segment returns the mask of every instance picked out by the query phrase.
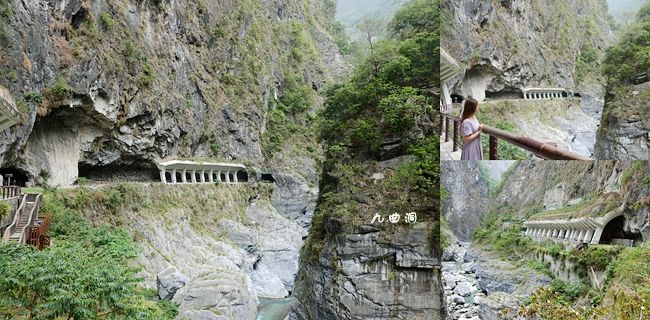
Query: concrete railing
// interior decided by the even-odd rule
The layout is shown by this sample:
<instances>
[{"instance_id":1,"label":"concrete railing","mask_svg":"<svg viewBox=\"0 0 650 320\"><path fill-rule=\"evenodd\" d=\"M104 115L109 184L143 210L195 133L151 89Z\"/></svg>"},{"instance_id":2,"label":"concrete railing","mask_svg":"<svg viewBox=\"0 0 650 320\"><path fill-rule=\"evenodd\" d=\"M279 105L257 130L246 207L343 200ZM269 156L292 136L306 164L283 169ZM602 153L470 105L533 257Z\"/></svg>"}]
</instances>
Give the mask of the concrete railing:
<instances>
[{"instance_id":1,"label":"concrete railing","mask_svg":"<svg viewBox=\"0 0 650 320\"><path fill-rule=\"evenodd\" d=\"M522 90L524 97L524 99L528 100L551 99L558 99L568 97L568 94L566 90L562 88L528 88Z\"/></svg>"},{"instance_id":2,"label":"concrete railing","mask_svg":"<svg viewBox=\"0 0 650 320\"><path fill-rule=\"evenodd\" d=\"M9 240L12 234L16 231L18 223L26 205L26 203L27 195L23 195L22 199L18 208L15 213L14 218L12 222L5 230L3 238L5 242Z\"/></svg>"},{"instance_id":3,"label":"concrete railing","mask_svg":"<svg viewBox=\"0 0 650 320\"><path fill-rule=\"evenodd\" d=\"M558 148L555 143L543 143L527 137L514 134L490 126L484 125L483 133L489 134L489 160L498 160L498 141L501 140L530 152L543 159L550 160L582 160L586 161L590 159L569 151ZM460 144L460 126L461 118L447 114L441 114L441 126L443 133L445 143L453 139L453 152L458 151ZM450 128L453 122L453 136L450 138Z\"/></svg>"},{"instance_id":4,"label":"concrete railing","mask_svg":"<svg viewBox=\"0 0 650 320\"><path fill-rule=\"evenodd\" d=\"M237 176L237 172L244 171L246 167L242 164L210 162L200 162L185 160L173 160L164 162L156 162L160 172L160 182L173 184L190 183L213 183L217 182L230 183L236 183L240 182ZM171 179L166 179L169 173ZM180 175L177 179L177 174Z\"/></svg>"},{"instance_id":5,"label":"concrete railing","mask_svg":"<svg viewBox=\"0 0 650 320\"><path fill-rule=\"evenodd\" d=\"M605 228L609 222L618 217L623 216L623 208L619 207L602 217L587 217L567 219L547 220L530 220L523 223L526 228L525 235L534 239L545 240L556 240L570 242L584 242L593 244L597 244L601 241L601 237Z\"/></svg>"},{"instance_id":6,"label":"concrete railing","mask_svg":"<svg viewBox=\"0 0 650 320\"><path fill-rule=\"evenodd\" d=\"M42 199L42 194L27 194L27 202L33 205L32 206L31 211L27 214L29 214L27 222L21 231L21 237L19 243L27 243L30 233L29 234L30 229L35 222L38 218L38 214L40 210Z\"/></svg>"}]
</instances>

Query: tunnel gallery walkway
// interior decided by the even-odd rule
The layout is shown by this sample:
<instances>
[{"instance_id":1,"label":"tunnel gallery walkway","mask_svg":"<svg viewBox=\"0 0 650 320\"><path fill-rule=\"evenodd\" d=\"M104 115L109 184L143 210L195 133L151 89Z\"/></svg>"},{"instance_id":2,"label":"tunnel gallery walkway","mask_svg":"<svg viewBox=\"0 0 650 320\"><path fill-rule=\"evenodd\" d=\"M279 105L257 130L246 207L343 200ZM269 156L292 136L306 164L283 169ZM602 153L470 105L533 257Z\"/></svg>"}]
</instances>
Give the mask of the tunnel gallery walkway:
<instances>
[{"instance_id":1,"label":"tunnel gallery walkway","mask_svg":"<svg viewBox=\"0 0 650 320\"><path fill-rule=\"evenodd\" d=\"M524 99L529 100L557 99L564 98L568 97L567 91L562 88L526 88L522 90L524 97Z\"/></svg>"},{"instance_id":2,"label":"tunnel gallery walkway","mask_svg":"<svg viewBox=\"0 0 650 320\"><path fill-rule=\"evenodd\" d=\"M14 101L9 91L4 87L0 85L0 132L12 126L18 122L20 117L20 114L17 109Z\"/></svg>"},{"instance_id":3,"label":"tunnel gallery walkway","mask_svg":"<svg viewBox=\"0 0 650 320\"><path fill-rule=\"evenodd\" d=\"M160 178L163 183L177 184L178 183L213 183L217 182L228 183L246 182L248 179L244 164L199 162L184 160L173 160L164 162L158 162L157 166L160 171Z\"/></svg>"},{"instance_id":4,"label":"tunnel gallery walkway","mask_svg":"<svg viewBox=\"0 0 650 320\"><path fill-rule=\"evenodd\" d=\"M565 220L561 219L553 220L530 220L523 223L527 229L525 235L539 241L547 239L552 240L580 243L584 242L594 244L598 244L602 242L611 243L615 237L611 237L607 235L612 226L617 225L615 222L623 218L623 210L617 209L602 217L589 217ZM619 241L626 239L618 239Z\"/></svg>"}]
</instances>

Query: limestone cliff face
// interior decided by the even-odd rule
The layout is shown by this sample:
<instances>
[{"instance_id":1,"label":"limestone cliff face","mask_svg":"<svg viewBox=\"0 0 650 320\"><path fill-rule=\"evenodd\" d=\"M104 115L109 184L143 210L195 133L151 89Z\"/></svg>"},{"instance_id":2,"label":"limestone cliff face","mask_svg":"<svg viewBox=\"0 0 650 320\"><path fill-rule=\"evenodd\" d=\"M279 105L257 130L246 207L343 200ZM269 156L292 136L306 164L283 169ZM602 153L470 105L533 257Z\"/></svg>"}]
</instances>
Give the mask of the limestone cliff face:
<instances>
[{"instance_id":1,"label":"limestone cliff face","mask_svg":"<svg viewBox=\"0 0 650 320\"><path fill-rule=\"evenodd\" d=\"M471 240L475 229L480 225L482 217L486 216L490 203L490 197L488 191L488 183L480 171L480 162L464 161L457 162L443 161L441 168L441 185L444 189L446 193L446 197L442 203L442 212L447 222L449 228L459 240L467 242Z\"/></svg>"},{"instance_id":2,"label":"limestone cliff face","mask_svg":"<svg viewBox=\"0 0 650 320\"><path fill-rule=\"evenodd\" d=\"M102 187L83 187L54 194L60 197L75 197L81 192L94 201L82 210L95 224L116 225L125 228L143 249L138 259L143 268L141 274L145 287L159 290L160 295L179 304L179 319L255 319L259 302L258 297L280 298L287 297L293 290L294 277L298 269L298 256L305 230L292 219L278 212L272 203L271 194L276 188L272 185L197 185L130 184ZM104 200L107 194L123 198L122 205L109 207Z\"/></svg>"},{"instance_id":3,"label":"limestone cliff face","mask_svg":"<svg viewBox=\"0 0 650 320\"><path fill-rule=\"evenodd\" d=\"M647 196L650 192L650 169L646 162L636 161L609 161L587 162L564 161L542 162L527 162L520 162L512 173L505 180L501 191L493 203L493 209L503 211L512 212L516 218L525 219L538 212L574 206L587 201L597 201L601 198L604 205L610 203L605 199L611 199L612 194L617 195L620 200L620 205L624 212L626 232L640 233L646 242L650 237L650 200ZM593 210L603 209L597 206Z\"/></svg>"},{"instance_id":4,"label":"limestone cliff face","mask_svg":"<svg viewBox=\"0 0 650 320\"><path fill-rule=\"evenodd\" d=\"M117 171L126 167L151 168L155 159L175 157L200 157L245 162L256 166L284 171L282 156L272 156L267 142L277 128L269 128L269 113L295 82L313 89L313 98L308 108L311 113L320 106L316 93L328 81L344 72L341 57L328 32L334 14L332 3L317 1L147 1L93 1L71 0L39 2L3 1L13 14L1 22L3 31L0 68L3 77L0 82L10 88L24 115L22 124L0 134L0 164L23 171L35 182L47 182L52 185L69 185L78 177L78 167L109 167ZM291 148L286 148L291 157L314 158L299 147L301 154ZM300 127L308 124L295 117L286 120Z\"/></svg>"},{"instance_id":5,"label":"limestone cliff face","mask_svg":"<svg viewBox=\"0 0 650 320\"><path fill-rule=\"evenodd\" d=\"M633 86L628 85L616 90L610 90L606 98L605 110L602 123L599 129L596 150L597 157L601 159L635 159L650 160L650 117L648 117L648 98L650 98L650 83Z\"/></svg>"},{"instance_id":6,"label":"limestone cliff face","mask_svg":"<svg viewBox=\"0 0 650 320\"><path fill-rule=\"evenodd\" d=\"M345 182L345 188L357 190L350 200L337 206L327 201L348 196L344 191L332 192L332 185L321 186L327 190L319 198L313 224L301 253L299 271L297 275L289 319L299 320L322 319L441 319L444 308L442 304L442 286L440 278L440 251L436 238L438 230L436 209L437 203L429 197L424 198L416 192L399 195L393 193L390 182L397 178L395 169L414 160L407 156L378 163L368 162L361 171L368 173ZM412 211L417 213L417 224L405 223L406 213ZM394 212L400 213L401 219L397 224L389 223L388 215ZM383 215L383 221L372 221L375 214ZM399 203L407 205L409 209L398 209ZM395 199L410 199L403 203ZM399 193L407 192L400 186ZM340 213L348 210L354 210L346 214Z\"/></svg>"},{"instance_id":7,"label":"limestone cliff face","mask_svg":"<svg viewBox=\"0 0 650 320\"><path fill-rule=\"evenodd\" d=\"M320 255L313 261L306 262L303 257L297 280L292 309L289 319L301 320L316 319L330 320L343 319L440 319L442 307L440 287L442 288L439 271L439 259L423 240L429 238L431 225L421 224L417 229L399 228L388 234L369 226L358 228L342 227L324 247ZM334 227L336 221L330 221L330 227Z\"/></svg>"},{"instance_id":8,"label":"limestone cliff face","mask_svg":"<svg viewBox=\"0 0 650 320\"><path fill-rule=\"evenodd\" d=\"M569 132L571 136L564 139L572 150L588 156L592 155L604 102L604 82L597 67L604 50L613 43L615 36L611 28L606 7L598 0L551 1L535 0L531 1L515 0L500 1L446 0L442 3L441 43L443 47L460 62L465 73L457 79L454 85L456 92L479 99L496 100L507 98L524 98L519 89L533 87L560 87L581 94L579 106L571 110L573 116L549 123L539 123L530 118L529 126L515 124L521 133L537 139L536 133L542 131L550 132L557 131ZM521 115L517 107L509 111L514 119ZM550 107L543 112L555 112Z\"/></svg>"}]
</instances>

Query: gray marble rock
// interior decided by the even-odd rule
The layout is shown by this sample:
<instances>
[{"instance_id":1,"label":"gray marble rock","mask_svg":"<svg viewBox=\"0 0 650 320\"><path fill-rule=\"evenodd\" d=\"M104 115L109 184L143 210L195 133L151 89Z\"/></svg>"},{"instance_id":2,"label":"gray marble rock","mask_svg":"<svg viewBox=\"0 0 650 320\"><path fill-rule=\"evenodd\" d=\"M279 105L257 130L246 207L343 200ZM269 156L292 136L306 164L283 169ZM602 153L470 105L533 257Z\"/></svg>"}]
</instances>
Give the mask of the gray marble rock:
<instances>
[{"instance_id":1,"label":"gray marble rock","mask_svg":"<svg viewBox=\"0 0 650 320\"><path fill-rule=\"evenodd\" d=\"M183 274L174 266L171 266L157 274L157 286L159 298L163 300L171 300L176 292L186 284L189 280L189 278Z\"/></svg>"}]
</instances>

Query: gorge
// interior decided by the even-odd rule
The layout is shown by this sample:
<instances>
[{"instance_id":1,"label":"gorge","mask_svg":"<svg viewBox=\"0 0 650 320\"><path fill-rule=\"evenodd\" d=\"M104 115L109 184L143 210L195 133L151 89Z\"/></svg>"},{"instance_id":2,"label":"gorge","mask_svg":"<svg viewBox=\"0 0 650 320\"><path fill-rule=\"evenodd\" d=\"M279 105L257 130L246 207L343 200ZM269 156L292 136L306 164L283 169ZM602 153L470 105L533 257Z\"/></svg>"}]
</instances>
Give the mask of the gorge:
<instances>
[{"instance_id":1,"label":"gorge","mask_svg":"<svg viewBox=\"0 0 650 320\"><path fill-rule=\"evenodd\" d=\"M641 309L646 307L648 283L642 279L647 272L649 224L650 169L645 161L599 161L595 162L561 161L542 162L522 161L513 164L503 173L500 180L493 179L494 162L443 162L441 185L446 195L443 201L444 235L443 274L450 318L511 319L521 317L563 318L570 314L605 319L609 316L638 316ZM595 233L590 231L590 221L600 223ZM619 303L630 303L625 308Z\"/></svg>"}]
</instances>

